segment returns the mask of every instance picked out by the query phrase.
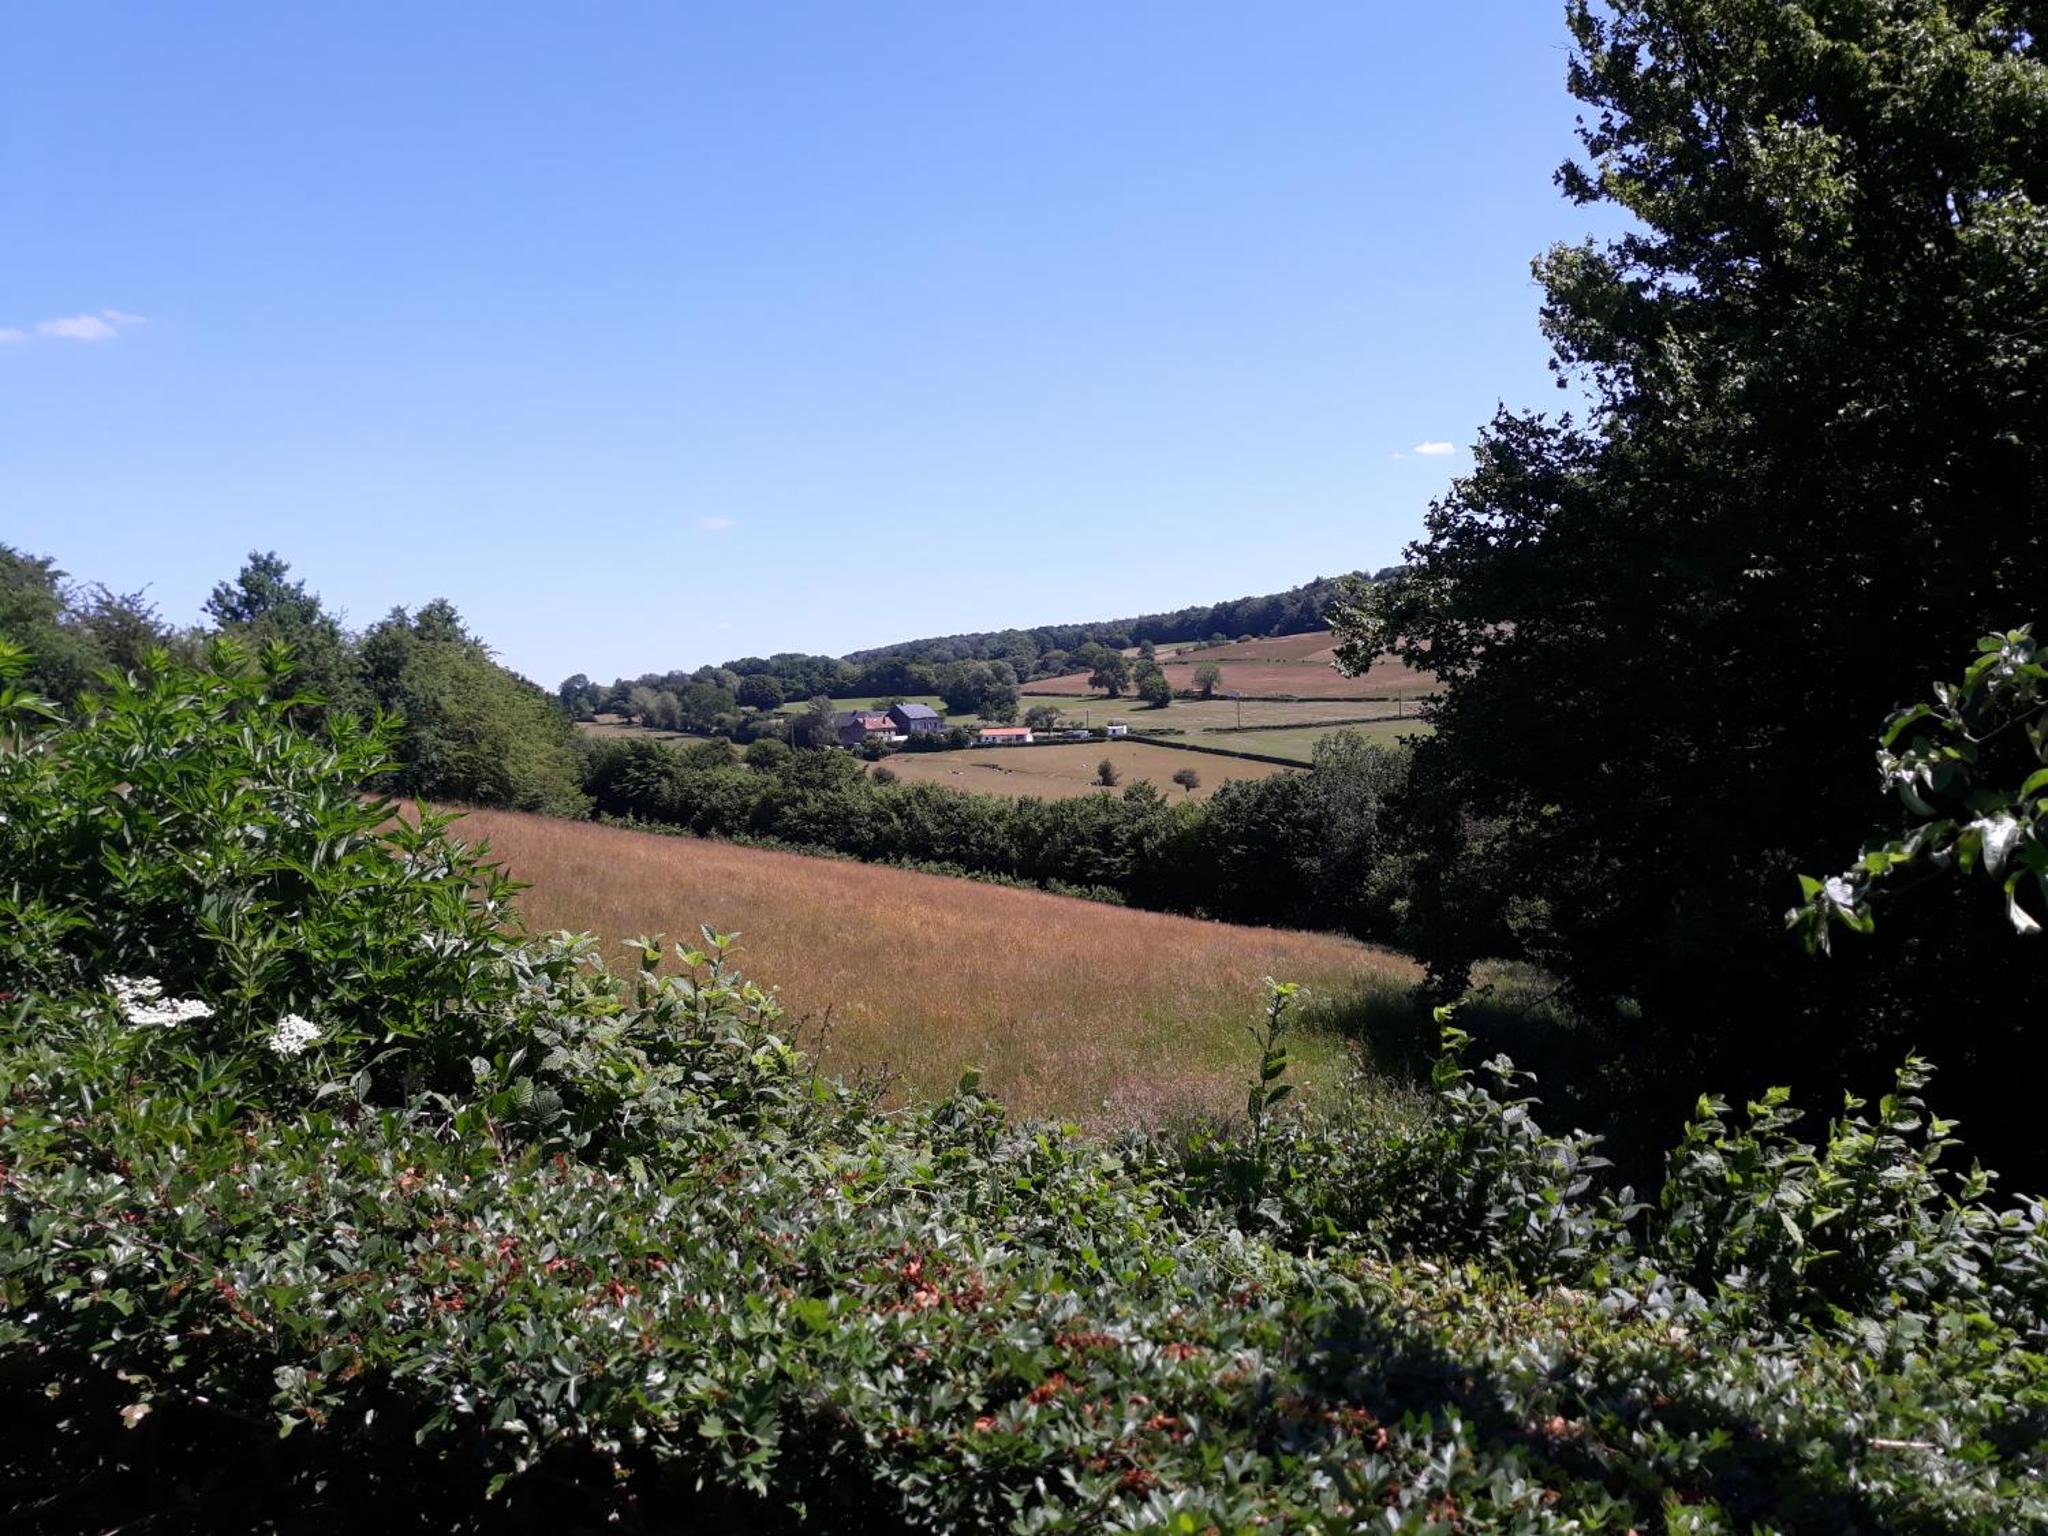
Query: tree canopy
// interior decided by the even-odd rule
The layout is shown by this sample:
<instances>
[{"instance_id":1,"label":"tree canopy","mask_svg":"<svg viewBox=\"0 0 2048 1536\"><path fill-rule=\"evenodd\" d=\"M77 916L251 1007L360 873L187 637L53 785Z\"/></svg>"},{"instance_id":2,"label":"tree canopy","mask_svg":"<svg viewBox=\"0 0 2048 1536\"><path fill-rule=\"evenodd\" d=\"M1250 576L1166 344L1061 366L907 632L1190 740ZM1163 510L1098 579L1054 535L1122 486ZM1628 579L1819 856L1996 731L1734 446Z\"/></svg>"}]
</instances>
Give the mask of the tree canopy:
<instances>
[{"instance_id":1,"label":"tree canopy","mask_svg":"<svg viewBox=\"0 0 2048 1536\"><path fill-rule=\"evenodd\" d=\"M1581 0L1568 8L1584 155L1558 173L1567 196L1631 216L1619 237L1554 249L1535 264L1559 382L1586 392L1583 416L1503 411L1480 436L1473 470L1434 505L1405 572L1375 592L1355 591L1337 618L1351 666L1391 647L1445 686L1414 769L1412 935L1440 979L1455 983L1482 954L1519 953L1557 969L1628 1045L1697 1083L1714 1055L1781 1076L1925 1037L1938 1016L1952 1056L2014 1059L2013 1019L2042 1014L2039 974L1989 925L1928 926L1818 976L1779 924L1796 872L1839 855L1870 814L1866 731L1983 632L2005 630L2039 604L2048 508L2048 83L2041 7L1942 0L1851 0L1820 7L1725 0ZM1956 953L1983 954L1965 984L1976 1007L1958 997ZM1641 1052L1645 1024L1669 1049Z\"/></svg>"}]
</instances>

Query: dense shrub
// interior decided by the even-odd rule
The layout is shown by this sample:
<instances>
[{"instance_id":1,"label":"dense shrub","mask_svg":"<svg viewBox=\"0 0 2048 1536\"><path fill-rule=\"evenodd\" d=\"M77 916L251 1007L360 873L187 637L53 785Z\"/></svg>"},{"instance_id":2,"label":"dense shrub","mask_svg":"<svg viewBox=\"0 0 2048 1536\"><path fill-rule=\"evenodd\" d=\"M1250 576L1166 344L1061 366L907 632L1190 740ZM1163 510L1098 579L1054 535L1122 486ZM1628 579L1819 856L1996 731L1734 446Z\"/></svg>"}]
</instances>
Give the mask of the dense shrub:
<instances>
[{"instance_id":1,"label":"dense shrub","mask_svg":"<svg viewBox=\"0 0 2048 1536\"><path fill-rule=\"evenodd\" d=\"M0 812L10 885L0 966L0 1506L23 1528L776 1530L1775 1529L2021 1530L2048 1520L2048 1247L2039 1206L1991 1207L1984 1176L1945 1173L1946 1128L1923 1116L1916 1065L1869 1125L1852 1104L1820 1147L1799 1143L1775 1100L1736 1130L1708 1103L1656 1202L1605 1188L1588 1138L1544 1133L1525 1092L1491 1088L1448 1053L1431 1104L1416 1114L1294 1115L1284 1091L1291 991L1278 988L1258 1039L1245 1132L1090 1140L1069 1127L1011 1123L969 1073L945 1100L886 1112L871 1091L817 1077L716 934L659 975L652 940L614 977L577 940L520 935L501 880L435 818L409 827L355 791L379 767L380 731L310 736L227 654L207 674L160 667L63 726L11 691Z\"/></svg>"}]
</instances>

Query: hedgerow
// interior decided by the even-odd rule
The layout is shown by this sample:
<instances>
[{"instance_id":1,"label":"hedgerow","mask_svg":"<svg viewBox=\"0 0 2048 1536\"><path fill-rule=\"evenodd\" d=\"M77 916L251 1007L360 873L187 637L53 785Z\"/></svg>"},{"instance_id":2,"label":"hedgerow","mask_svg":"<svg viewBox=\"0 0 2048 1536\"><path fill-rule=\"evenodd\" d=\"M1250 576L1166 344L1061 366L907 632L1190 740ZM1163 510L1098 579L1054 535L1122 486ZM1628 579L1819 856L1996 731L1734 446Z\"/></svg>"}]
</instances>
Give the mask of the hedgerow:
<instances>
[{"instance_id":1,"label":"hedgerow","mask_svg":"<svg viewBox=\"0 0 2048 1536\"><path fill-rule=\"evenodd\" d=\"M0 776L4 980L0 980L0 1491L24 1528L784 1530L2015 1530L2048 1522L2048 1234L2038 1202L1994 1203L1988 1174L1948 1172L1950 1129L1924 1113L1917 1062L1871 1117L1852 1102L1821 1141L1802 1143L1775 1097L1740 1119L1706 1101L1653 1198L1611 1187L1590 1137L1550 1135L1511 1065L1469 1068L1454 1031L1423 1117L1296 1113L1285 1095L1291 992L1277 988L1260 1031L1242 1131L1093 1139L1066 1125L1012 1122L969 1073L945 1100L888 1110L869 1089L819 1076L786 1037L774 998L738 975L731 938L709 933L665 975L651 939L614 975L576 938L521 933L504 879L445 822L356 797L385 743L380 725L311 739L290 725L282 665L219 652L204 673L159 665L55 722L13 692Z\"/></svg>"}]
</instances>

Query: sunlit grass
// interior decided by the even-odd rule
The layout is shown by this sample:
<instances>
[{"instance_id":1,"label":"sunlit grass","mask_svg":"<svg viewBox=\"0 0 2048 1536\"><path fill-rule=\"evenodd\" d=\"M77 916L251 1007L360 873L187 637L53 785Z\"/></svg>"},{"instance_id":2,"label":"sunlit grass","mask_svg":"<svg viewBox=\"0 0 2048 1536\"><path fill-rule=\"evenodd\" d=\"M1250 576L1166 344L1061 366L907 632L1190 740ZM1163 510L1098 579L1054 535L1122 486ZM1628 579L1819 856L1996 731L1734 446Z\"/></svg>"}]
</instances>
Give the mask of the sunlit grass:
<instances>
[{"instance_id":1,"label":"sunlit grass","mask_svg":"<svg viewBox=\"0 0 2048 1536\"><path fill-rule=\"evenodd\" d=\"M1106 1125L1239 1110L1255 1053L1243 1030L1261 1007L1265 977L1298 981L1339 1012L1404 995L1417 973L1406 958L1335 936L1231 926L881 867L504 812L474 811L457 827L461 836L487 840L515 877L532 884L519 903L530 928L592 930L612 949L642 932L692 938L699 922L742 933L742 968L775 988L828 1069L848 1074L887 1066L910 1092L943 1093L969 1064L1016 1110ZM1310 1097L1329 1092L1352 1074L1352 1050L1334 1030L1309 1029L1299 1039L1297 1075Z\"/></svg>"}]
</instances>

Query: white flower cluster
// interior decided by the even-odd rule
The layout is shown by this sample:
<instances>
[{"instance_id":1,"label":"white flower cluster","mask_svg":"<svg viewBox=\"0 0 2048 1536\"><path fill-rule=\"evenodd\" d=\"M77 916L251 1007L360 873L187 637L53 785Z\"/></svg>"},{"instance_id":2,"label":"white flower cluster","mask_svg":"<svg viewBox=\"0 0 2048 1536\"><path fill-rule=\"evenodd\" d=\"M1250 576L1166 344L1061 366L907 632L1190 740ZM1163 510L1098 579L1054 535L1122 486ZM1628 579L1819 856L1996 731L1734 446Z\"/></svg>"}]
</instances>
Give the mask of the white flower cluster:
<instances>
[{"instance_id":1,"label":"white flower cluster","mask_svg":"<svg viewBox=\"0 0 2048 1536\"><path fill-rule=\"evenodd\" d=\"M314 1023L296 1014L287 1014L277 1021L265 1043L272 1052L281 1057L297 1057L320 1038L320 1031Z\"/></svg>"},{"instance_id":2,"label":"white flower cluster","mask_svg":"<svg viewBox=\"0 0 2048 1536\"><path fill-rule=\"evenodd\" d=\"M209 1005L197 999L166 999L161 984L155 977L108 977L107 985L114 994L128 1023L138 1026L173 1026L194 1020L213 1017L213 1011Z\"/></svg>"}]
</instances>

